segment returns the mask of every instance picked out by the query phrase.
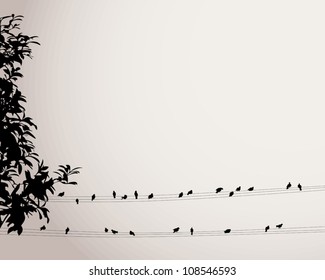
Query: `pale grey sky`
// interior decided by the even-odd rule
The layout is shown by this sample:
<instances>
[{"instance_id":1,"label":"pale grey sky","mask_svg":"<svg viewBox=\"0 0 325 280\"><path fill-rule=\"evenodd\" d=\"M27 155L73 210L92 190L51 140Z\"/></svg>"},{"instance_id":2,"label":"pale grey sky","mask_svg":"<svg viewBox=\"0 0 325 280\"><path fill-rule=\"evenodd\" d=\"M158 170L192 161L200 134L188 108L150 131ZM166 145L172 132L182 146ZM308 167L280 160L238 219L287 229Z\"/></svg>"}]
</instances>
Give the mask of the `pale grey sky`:
<instances>
[{"instance_id":1,"label":"pale grey sky","mask_svg":"<svg viewBox=\"0 0 325 280\"><path fill-rule=\"evenodd\" d=\"M159 193L175 193L192 189L196 192L214 191L219 185L230 191L239 185L258 188L284 187L290 181L295 185L319 185L325 183L324 162L325 151L324 110L325 39L323 35L325 23L323 1L48 1L11 1L1 1L1 15L14 13L25 15L21 31L31 35L38 35L41 45L33 48L33 60L24 62L21 87L28 100L27 111L39 127L35 143L39 154L53 170L59 164L69 163L73 166L82 166L78 187L57 187L58 192L64 190L67 195L110 195L113 189L120 193L132 193L136 188L140 194ZM175 227L214 230L230 227L239 229L260 228L282 222L289 227L323 225L325 193L300 193L291 195L196 201L117 204L49 204L51 215L50 229L100 230L105 227L139 231L168 231ZM157 259L323 259L325 255L324 233L299 235L212 237L151 239L108 239L12 237L1 236L0 258ZM29 226L37 228L43 224L35 217Z\"/></svg>"}]
</instances>

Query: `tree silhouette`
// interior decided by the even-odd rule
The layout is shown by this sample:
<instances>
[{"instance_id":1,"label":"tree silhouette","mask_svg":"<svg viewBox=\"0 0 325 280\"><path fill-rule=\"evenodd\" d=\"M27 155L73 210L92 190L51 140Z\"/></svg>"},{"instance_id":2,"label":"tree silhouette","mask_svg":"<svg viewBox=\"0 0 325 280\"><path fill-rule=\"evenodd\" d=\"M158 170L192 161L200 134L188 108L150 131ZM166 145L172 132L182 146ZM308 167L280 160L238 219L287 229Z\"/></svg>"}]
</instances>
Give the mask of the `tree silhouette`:
<instances>
[{"instance_id":1,"label":"tree silhouette","mask_svg":"<svg viewBox=\"0 0 325 280\"><path fill-rule=\"evenodd\" d=\"M49 223L49 210L45 207L48 200L48 194L53 195L55 190L54 184L58 182L65 184L71 184L76 185L76 182L69 182L69 175L78 174L80 167L72 168L68 165L60 165L58 170L55 172L58 176L54 178L49 175L48 167L39 159L39 155L34 150L35 148L31 139L35 138L33 134L33 129L38 129L30 117L26 116L23 104L27 101L25 97L18 88L16 83L17 79L23 77L20 66L26 57L32 58L30 44L40 44L35 40L37 36L28 36L18 32L23 16L19 15L0 17L0 117L1 121L0 128L0 228L7 224L8 229L8 233L16 231L20 235L23 231L23 224L27 218L36 213L39 215L39 219L45 218Z\"/></svg>"}]
</instances>

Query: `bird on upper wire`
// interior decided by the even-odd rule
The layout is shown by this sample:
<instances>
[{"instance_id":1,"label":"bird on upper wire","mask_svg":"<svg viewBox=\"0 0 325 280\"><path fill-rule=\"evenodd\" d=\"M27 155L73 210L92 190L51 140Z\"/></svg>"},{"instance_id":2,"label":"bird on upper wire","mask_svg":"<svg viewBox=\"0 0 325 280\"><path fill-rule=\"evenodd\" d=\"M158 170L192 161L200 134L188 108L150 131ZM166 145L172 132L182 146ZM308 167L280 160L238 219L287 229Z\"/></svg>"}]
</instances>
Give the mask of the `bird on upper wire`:
<instances>
[{"instance_id":1,"label":"bird on upper wire","mask_svg":"<svg viewBox=\"0 0 325 280\"><path fill-rule=\"evenodd\" d=\"M187 195L189 195L193 194L193 191L191 190L187 192Z\"/></svg>"},{"instance_id":2,"label":"bird on upper wire","mask_svg":"<svg viewBox=\"0 0 325 280\"><path fill-rule=\"evenodd\" d=\"M65 193L66 192L62 192L58 194L59 197L63 197Z\"/></svg>"},{"instance_id":3,"label":"bird on upper wire","mask_svg":"<svg viewBox=\"0 0 325 280\"><path fill-rule=\"evenodd\" d=\"M270 228L269 224L268 226L265 227L265 232L267 232Z\"/></svg>"},{"instance_id":4,"label":"bird on upper wire","mask_svg":"<svg viewBox=\"0 0 325 280\"><path fill-rule=\"evenodd\" d=\"M65 231L65 235L66 233L67 235L70 230L68 226Z\"/></svg>"},{"instance_id":5,"label":"bird on upper wire","mask_svg":"<svg viewBox=\"0 0 325 280\"><path fill-rule=\"evenodd\" d=\"M183 197L183 192L179 193L178 197L180 198Z\"/></svg>"},{"instance_id":6,"label":"bird on upper wire","mask_svg":"<svg viewBox=\"0 0 325 280\"><path fill-rule=\"evenodd\" d=\"M292 186L290 182L289 182L286 187L286 189L288 189Z\"/></svg>"},{"instance_id":7,"label":"bird on upper wire","mask_svg":"<svg viewBox=\"0 0 325 280\"><path fill-rule=\"evenodd\" d=\"M116 198L116 192L114 190L112 194L114 199Z\"/></svg>"},{"instance_id":8,"label":"bird on upper wire","mask_svg":"<svg viewBox=\"0 0 325 280\"><path fill-rule=\"evenodd\" d=\"M135 233L132 231L130 231L129 234L133 236L135 236Z\"/></svg>"},{"instance_id":9,"label":"bird on upper wire","mask_svg":"<svg viewBox=\"0 0 325 280\"><path fill-rule=\"evenodd\" d=\"M91 200L92 202L95 198L96 197L94 193L91 198Z\"/></svg>"},{"instance_id":10,"label":"bird on upper wire","mask_svg":"<svg viewBox=\"0 0 325 280\"><path fill-rule=\"evenodd\" d=\"M190 230L190 234L193 235L194 231L193 227L191 227Z\"/></svg>"},{"instance_id":11,"label":"bird on upper wire","mask_svg":"<svg viewBox=\"0 0 325 280\"><path fill-rule=\"evenodd\" d=\"M180 229L181 228L177 227L173 229L173 233L175 233L179 231Z\"/></svg>"},{"instance_id":12,"label":"bird on upper wire","mask_svg":"<svg viewBox=\"0 0 325 280\"><path fill-rule=\"evenodd\" d=\"M138 192L136 190L134 193L135 199L138 199Z\"/></svg>"},{"instance_id":13,"label":"bird on upper wire","mask_svg":"<svg viewBox=\"0 0 325 280\"><path fill-rule=\"evenodd\" d=\"M299 182L298 186L297 186L300 191L302 191L302 186Z\"/></svg>"},{"instance_id":14,"label":"bird on upper wire","mask_svg":"<svg viewBox=\"0 0 325 280\"><path fill-rule=\"evenodd\" d=\"M218 193L222 191L223 189L224 188L220 187L216 189L216 193Z\"/></svg>"},{"instance_id":15,"label":"bird on upper wire","mask_svg":"<svg viewBox=\"0 0 325 280\"><path fill-rule=\"evenodd\" d=\"M152 192L148 197L148 199L152 199L154 195L153 194Z\"/></svg>"},{"instance_id":16,"label":"bird on upper wire","mask_svg":"<svg viewBox=\"0 0 325 280\"><path fill-rule=\"evenodd\" d=\"M283 223L276 225L277 228L281 229L283 225Z\"/></svg>"}]
</instances>

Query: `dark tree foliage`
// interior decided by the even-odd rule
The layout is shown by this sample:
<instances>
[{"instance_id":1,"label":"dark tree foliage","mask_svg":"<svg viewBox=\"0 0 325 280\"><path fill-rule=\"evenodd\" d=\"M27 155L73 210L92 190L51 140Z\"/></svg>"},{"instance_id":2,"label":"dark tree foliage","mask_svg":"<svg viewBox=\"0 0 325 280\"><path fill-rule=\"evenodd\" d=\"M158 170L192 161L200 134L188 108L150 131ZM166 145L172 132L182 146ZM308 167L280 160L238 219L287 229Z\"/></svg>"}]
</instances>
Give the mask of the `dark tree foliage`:
<instances>
[{"instance_id":1,"label":"dark tree foliage","mask_svg":"<svg viewBox=\"0 0 325 280\"><path fill-rule=\"evenodd\" d=\"M69 165L60 165L58 170L55 172L58 176L54 178L49 175L48 167L39 158L32 141L34 137L33 130L37 128L32 119L25 114L24 104L27 100L18 88L16 84L17 79L23 77L20 66L26 57L31 58L31 44L40 44L35 40L37 36L28 36L18 32L23 16L10 16L0 17L0 134L0 228L5 225L8 227L8 234L15 231L20 235L23 231L23 224L26 219L37 212L39 219L45 218L49 223L49 210L45 207L48 200L48 195L53 195L55 190L54 184L58 182L65 184L78 184L70 181L68 176L79 173L80 166L72 169Z\"/></svg>"}]
</instances>

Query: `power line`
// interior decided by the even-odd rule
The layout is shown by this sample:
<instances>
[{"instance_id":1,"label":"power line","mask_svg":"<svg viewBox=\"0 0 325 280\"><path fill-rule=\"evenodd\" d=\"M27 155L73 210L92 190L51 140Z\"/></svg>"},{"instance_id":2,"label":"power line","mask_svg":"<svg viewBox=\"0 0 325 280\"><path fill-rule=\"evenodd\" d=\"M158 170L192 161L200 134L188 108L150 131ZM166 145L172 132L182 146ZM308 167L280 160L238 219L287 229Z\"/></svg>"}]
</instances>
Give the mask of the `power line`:
<instances>
[{"instance_id":1,"label":"power line","mask_svg":"<svg viewBox=\"0 0 325 280\"><path fill-rule=\"evenodd\" d=\"M175 233L171 231L167 232L135 232L135 236L130 236L128 232L120 232L114 235L110 232L106 233L98 231L77 231L71 230L68 235L64 233L64 230L49 230L41 231L38 229L25 229L21 236L38 237L60 237L71 238L69 237L78 238L147 238L162 238L185 237L189 238L196 237L219 237L223 236L227 237L236 236L252 236L261 235L268 236L266 235L300 234L318 234L325 233L325 226L310 226L308 227L292 227L277 229L271 229L267 232L263 229L243 229L233 230L229 233L225 233L224 230L196 231L195 230L193 235L190 234L190 231L182 231ZM20 238L16 235L7 235L6 230L0 229L0 235L12 236Z\"/></svg>"},{"instance_id":2,"label":"power line","mask_svg":"<svg viewBox=\"0 0 325 280\"><path fill-rule=\"evenodd\" d=\"M148 196L144 195L139 195L137 200L132 195L128 195L128 199L113 198L110 196L96 196L96 200L91 200L91 196L72 196L56 197L49 200L49 202L54 203L76 203L76 199L78 198L78 203L121 203L154 202L176 201L195 200L213 199L226 198L230 198L229 196L230 191L223 190L219 193L213 192L202 192L194 193L190 195L185 195L179 199L178 193L170 194L160 194L154 195L153 199L148 199ZM251 197L256 196L279 195L289 194L304 193L312 193L325 191L325 185L315 185L313 186L304 186L303 190L301 191L297 189L273 188L257 189L252 191L244 190L238 191L234 191L233 190L234 194L231 198L232 199L236 197Z\"/></svg>"}]
</instances>

